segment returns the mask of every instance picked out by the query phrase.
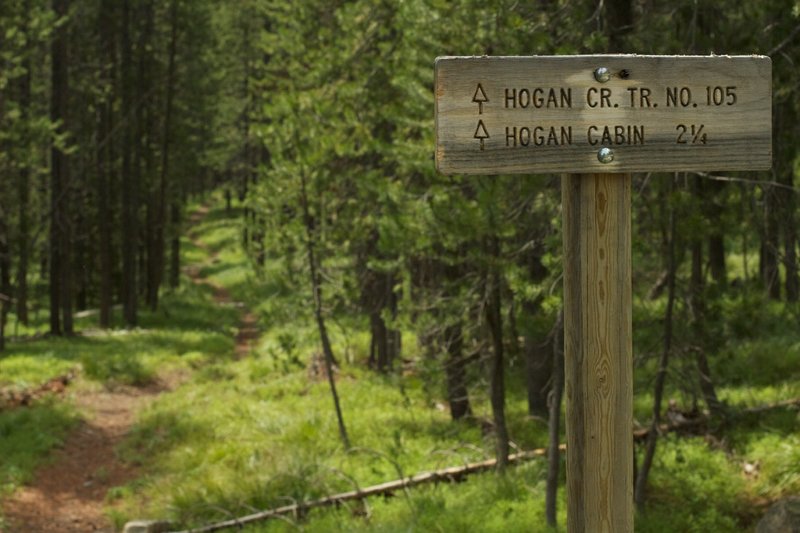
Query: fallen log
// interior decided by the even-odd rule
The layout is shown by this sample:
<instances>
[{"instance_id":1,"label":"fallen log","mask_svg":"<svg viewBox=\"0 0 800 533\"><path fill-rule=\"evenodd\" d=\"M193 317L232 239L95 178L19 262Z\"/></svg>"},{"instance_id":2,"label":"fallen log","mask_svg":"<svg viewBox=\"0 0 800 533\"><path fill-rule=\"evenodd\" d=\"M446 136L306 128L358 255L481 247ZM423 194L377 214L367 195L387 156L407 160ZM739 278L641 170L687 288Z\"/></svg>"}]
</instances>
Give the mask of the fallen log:
<instances>
[{"instance_id":1,"label":"fallen log","mask_svg":"<svg viewBox=\"0 0 800 533\"><path fill-rule=\"evenodd\" d=\"M695 418L687 419L677 422L660 424L657 432L661 435L675 431L680 431L704 426L710 419L705 416L700 416ZM635 430L633 433L634 442L642 442L646 440L651 428L643 428L645 429Z\"/></svg>"},{"instance_id":2,"label":"fallen log","mask_svg":"<svg viewBox=\"0 0 800 533\"><path fill-rule=\"evenodd\" d=\"M777 402L772 404L768 404L745 409L742 412L746 414L759 414L770 410L782 408L800 407L800 398L791 399Z\"/></svg>"},{"instance_id":3,"label":"fallen log","mask_svg":"<svg viewBox=\"0 0 800 533\"><path fill-rule=\"evenodd\" d=\"M256 522L288 515L303 516L309 509L338 505L347 501L362 500L368 497L390 495L397 491L428 483L451 482L459 482L468 475L496 468L496 459L489 460L427 472L408 477L309 501L288 505L243 516L196 528L170 532L174 533L206 533L245 525ZM711 420L706 414L689 418L684 417L659 426L659 433L692 429L705 426ZM800 397L771 404L742 409L740 414L754 414L780 408L800 406ZM531 459L546 456L545 447L508 456L510 465ZM639 442L647 438L649 428L633 431L633 441ZM566 444L560 444L559 451L566 452Z\"/></svg>"},{"instance_id":4,"label":"fallen log","mask_svg":"<svg viewBox=\"0 0 800 533\"><path fill-rule=\"evenodd\" d=\"M360 500L373 496L387 496L397 491L427 483L452 482L459 482L468 475L496 468L496 458L484 461L432 471L421 473L410 477L387 482L314 500L284 506L192 529L173 532L171 533L205 533L233 527L238 527L255 522L286 515L301 515L310 509L340 504L347 501ZM509 464L517 463L546 455L546 448L532 450L510 455L508 459ZM566 445L562 444L558 447L561 452L566 451Z\"/></svg>"},{"instance_id":5,"label":"fallen log","mask_svg":"<svg viewBox=\"0 0 800 533\"><path fill-rule=\"evenodd\" d=\"M710 417L704 414L693 416L679 414L679 419L659 425L659 434L664 434L669 432L678 431L691 430L704 427L711 421ZM772 403L746 408L733 409L729 412L732 417L736 417L744 415L761 414L773 410L785 408L800 408L800 398L795 398ZM634 442L640 442L646 439L649 432L649 428L639 429L634 431Z\"/></svg>"},{"instance_id":6,"label":"fallen log","mask_svg":"<svg viewBox=\"0 0 800 533\"><path fill-rule=\"evenodd\" d=\"M49 394L63 394L66 388L75 378L76 374L74 370L66 374L52 378L46 382L38 386L32 388L20 390L10 389L0 389L0 409L10 410L16 408L29 406L38 400Z\"/></svg>"}]
</instances>

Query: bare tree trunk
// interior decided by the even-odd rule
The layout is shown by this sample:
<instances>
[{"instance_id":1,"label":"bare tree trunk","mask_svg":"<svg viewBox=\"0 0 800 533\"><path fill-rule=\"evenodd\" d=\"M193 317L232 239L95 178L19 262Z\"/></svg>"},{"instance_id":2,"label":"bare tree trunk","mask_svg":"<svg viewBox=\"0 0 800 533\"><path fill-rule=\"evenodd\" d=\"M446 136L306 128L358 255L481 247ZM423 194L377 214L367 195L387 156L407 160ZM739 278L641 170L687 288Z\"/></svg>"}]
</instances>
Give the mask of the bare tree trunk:
<instances>
[{"instance_id":1,"label":"bare tree trunk","mask_svg":"<svg viewBox=\"0 0 800 533\"><path fill-rule=\"evenodd\" d=\"M778 195L774 186L764 184L764 208L765 230L763 237L761 252L761 268L764 285L770 298L774 300L780 300L780 283L778 253L779 234L778 211Z\"/></svg>"},{"instance_id":2,"label":"bare tree trunk","mask_svg":"<svg viewBox=\"0 0 800 533\"><path fill-rule=\"evenodd\" d=\"M691 242L691 272L689 288L689 305L691 317L691 328L695 341L700 345L695 351L695 355L701 392L708 407L713 416L722 416L722 405L718 400L705 350L705 338L706 320L704 287L702 239L694 237ZM714 199L704 198L701 192L702 183L697 175L692 184L693 194L700 201L714 201ZM722 273L717 282L725 283L724 264L724 250L723 248ZM711 226L715 224L714 219L720 218L710 213ZM713 242L713 237L708 242ZM714 267L712 262L712 273Z\"/></svg>"},{"instance_id":3,"label":"bare tree trunk","mask_svg":"<svg viewBox=\"0 0 800 533\"><path fill-rule=\"evenodd\" d=\"M137 246L138 240L138 187L132 169L132 149L134 142L140 142L134 134L135 124L137 119L132 96L133 71L132 44L130 35L132 23L130 9L130 0L123 0L122 11L121 54L122 58L121 69L121 106L125 123L124 128L121 186L122 218L122 288L123 316L128 328L137 326L138 304Z\"/></svg>"},{"instance_id":4,"label":"bare tree trunk","mask_svg":"<svg viewBox=\"0 0 800 533\"><path fill-rule=\"evenodd\" d=\"M444 366L446 375L447 397L452 420L456 420L471 416L472 412L466 382L466 363L463 353L463 344L462 327L459 323L445 327L443 334L443 340L447 354L447 358Z\"/></svg>"},{"instance_id":5,"label":"bare tree trunk","mask_svg":"<svg viewBox=\"0 0 800 533\"><path fill-rule=\"evenodd\" d=\"M708 238L708 259L712 279L719 285L724 287L727 283L727 271L725 259L724 225L722 219L724 200L723 194L725 182L714 181L707 183L700 183L700 178L696 176L697 186L700 191L698 196L704 207L710 230ZM707 191L704 195L703 190Z\"/></svg>"},{"instance_id":6,"label":"bare tree trunk","mask_svg":"<svg viewBox=\"0 0 800 533\"><path fill-rule=\"evenodd\" d=\"M16 281L16 308L17 320L25 326L29 324L28 309L28 275L30 255L30 248L29 244L30 222L28 211L30 207L30 171L31 165L29 161L24 161L19 169L17 187L18 215L17 253L18 257ZM23 62L25 72L19 79L19 90L20 122L25 123L30 119L32 67L30 57L27 53ZM30 7L29 2L25 2L24 7L26 15L23 31L28 32L29 22L27 18ZM33 140L26 136L24 140L26 150Z\"/></svg>"},{"instance_id":7,"label":"bare tree trunk","mask_svg":"<svg viewBox=\"0 0 800 533\"><path fill-rule=\"evenodd\" d=\"M783 212L783 219L784 247L785 251L784 256L784 264L786 276L785 284L786 302L797 302L800 298L800 279L798 276L798 257L797 252L798 242L797 219L797 203L795 194L790 193L783 196L784 207ZM785 181L788 186L793 186L793 172L782 172L785 177Z\"/></svg>"},{"instance_id":8,"label":"bare tree trunk","mask_svg":"<svg viewBox=\"0 0 800 533\"><path fill-rule=\"evenodd\" d=\"M546 486L546 498L545 503L547 524L551 527L557 527L557 496L560 462L559 437L561 405L562 401L564 381L564 356L562 348L563 330L563 308L559 313L553 331L552 338L553 382L549 396L548 437L548 447L547 454L548 466Z\"/></svg>"},{"instance_id":9,"label":"bare tree trunk","mask_svg":"<svg viewBox=\"0 0 800 533\"><path fill-rule=\"evenodd\" d=\"M363 296L370 310L371 342L370 364L380 372L387 372L391 370L400 352L400 332L387 326L383 313L388 310L392 317L396 316L397 308L397 297L394 291L394 276L390 273L375 271L367 268L366 274L367 278Z\"/></svg>"},{"instance_id":10,"label":"bare tree trunk","mask_svg":"<svg viewBox=\"0 0 800 533\"><path fill-rule=\"evenodd\" d=\"M19 230L17 238L17 247L18 259L16 281L16 311L18 321L27 327L29 322L28 309L28 286L27 282L30 253L30 248L28 243L30 227L28 215L30 193L29 188L29 181L30 171L26 163L19 171L18 192L18 216Z\"/></svg>"},{"instance_id":11,"label":"bare tree trunk","mask_svg":"<svg viewBox=\"0 0 800 533\"><path fill-rule=\"evenodd\" d=\"M154 231L156 218L153 179L155 175L155 160L154 147L156 135L156 123L150 98L144 97L152 92L154 84L151 73L154 68L153 36L155 29L154 0L139 1L138 18L141 22L137 47L138 56L136 120L137 130L134 156L134 173L136 186L141 192L144 201L145 223L139 227L139 261L140 285L138 289L146 304L150 309L155 310L158 288L155 284L156 279L155 268L156 248Z\"/></svg>"},{"instance_id":12,"label":"bare tree trunk","mask_svg":"<svg viewBox=\"0 0 800 533\"><path fill-rule=\"evenodd\" d=\"M301 174L301 198L306 234L307 257L309 266L312 290L314 298L314 311L322 346L327 375L334 405L340 437L345 448L351 448L341 409L334 376L334 356L328 335L323 314L323 307L322 282L318 270L317 260L315 256L316 240L316 229L314 219L310 212L305 175Z\"/></svg>"},{"instance_id":13,"label":"bare tree trunk","mask_svg":"<svg viewBox=\"0 0 800 533\"><path fill-rule=\"evenodd\" d=\"M170 265L170 287L177 288L180 282L180 244L181 210L179 201L180 191L176 190L173 196L171 208L171 221L172 231Z\"/></svg>"},{"instance_id":14,"label":"bare tree trunk","mask_svg":"<svg viewBox=\"0 0 800 533\"><path fill-rule=\"evenodd\" d=\"M618 53L627 52L625 45L624 38L633 28L633 8L631 0L606 0L604 4L606 21L606 33L609 38L609 53Z\"/></svg>"},{"instance_id":15,"label":"bare tree trunk","mask_svg":"<svg viewBox=\"0 0 800 533\"><path fill-rule=\"evenodd\" d=\"M67 210L68 184L68 161L66 153L54 142L51 149L51 190L50 203L51 207L50 230L50 333L57 335L71 332L71 300L70 271L68 243L69 239ZM63 135L66 131L66 115L68 103L68 77L67 26L63 25L56 29L51 46L52 61L51 68L51 120L58 124L56 134ZM69 0L53 0L53 9L57 17L61 19L66 16L69 8ZM64 321L62 330L62 313Z\"/></svg>"},{"instance_id":16,"label":"bare tree trunk","mask_svg":"<svg viewBox=\"0 0 800 533\"><path fill-rule=\"evenodd\" d=\"M798 239L795 216L793 213L785 228L785 247L784 262L786 273L785 289L787 302L797 302L800 298L800 280L798 277L798 257L797 253ZM790 214L789 209L786 214Z\"/></svg>"},{"instance_id":17,"label":"bare tree trunk","mask_svg":"<svg viewBox=\"0 0 800 533\"><path fill-rule=\"evenodd\" d=\"M552 346L550 339L536 339L528 332L524 337L524 346L526 383L528 411L528 415L544 418L548 416L548 398L553 371L552 360ZM539 309L538 305L525 302L523 306L525 310L525 315L532 318Z\"/></svg>"},{"instance_id":18,"label":"bare tree trunk","mask_svg":"<svg viewBox=\"0 0 800 533\"><path fill-rule=\"evenodd\" d=\"M505 416L504 356L504 351L502 333L503 328L502 323L499 267L496 263L499 259L499 238L493 234L488 240L489 255L492 261L486 276L486 288L485 311L488 328L491 336L493 357L490 362L490 396L496 441L496 456L498 469L502 470L508 465L509 445L509 439Z\"/></svg>"},{"instance_id":19,"label":"bare tree trunk","mask_svg":"<svg viewBox=\"0 0 800 533\"><path fill-rule=\"evenodd\" d=\"M11 306L11 256L9 242L9 233L4 206L0 205L0 351L5 350L5 334L8 314Z\"/></svg>"},{"instance_id":20,"label":"bare tree trunk","mask_svg":"<svg viewBox=\"0 0 800 533\"><path fill-rule=\"evenodd\" d=\"M552 377L552 347L549 339L535 338L530 328L526 328L524 335L524 345L526 385L528 402L528 415L544 418L548 416L548 385ZM525 262L531 281L535 283L541 283L547 276L548 272L542 261L545 252L544 239L540 238L527 255ZM532 322L541 309L541 301L538 299L534 301L525 300L522 305L527 322Z\"/></svg>"},{"instance_id":21,"label":"bare tree trunk","mask_svg":"<svg viewBox=\"0 0 800 533\"><path fill-rule=\"evenodd\" d=\"M155 310L158 305L159 293L166 267L165 261L166 251L165 228L167 224L167 213L168 195L171 189L173 195L178 194L174 186L169 187L169 161L171 126L175 88L175 63L177 43L178 8L177 0L172 0L170 8L170 24L171 28L168 61L166 87L166 99L163 122L160 177L156 201L155 226L153 233L152 252L149 287L149 301L151 309Z\"/></svg>"},{"instance_id":22,"label":"bare tree trunk","mask_svg":"<svg viewBox=\"0 0 800 533\"><path fill-rule=\"evenodd\" d=\"M114 99L116 50L113 0L104 0L98 21L101 46L100 54L106 54L108 64L101 74L102 83L110 89L109 94L104 101L100 103L98 132L100 140L97 147L98 174L97 179L98 216L99 244L100 289L99 298L99 324L101 328L109 328L111 324L113 296L113 242L112 229L114 222L111 193L114 171L114 145L112 133L114 129Z\"/></svg>"},{"instance_id":23,"label":"bare tree trunk","mask_svg":"<svg viewBox=\"0 0 800 533\"><path fill-rule=\"evenodd\" d=\"M634 493L634 500L636 505L640 510L644 507L647 481L655 453L658 436L658 429L660 421L661 406L669 359L672 345L673 325L673 313L675 297L675 280L677 267L676 256L676 219L674 207L670 207L669 221L670 233L668 248L668 297L664 325L664 344L655 383L653 409L653 418L648 436L644 458L637 474ZM674 177L671 189L674 190Z\"/></svg>"}]
</instances>

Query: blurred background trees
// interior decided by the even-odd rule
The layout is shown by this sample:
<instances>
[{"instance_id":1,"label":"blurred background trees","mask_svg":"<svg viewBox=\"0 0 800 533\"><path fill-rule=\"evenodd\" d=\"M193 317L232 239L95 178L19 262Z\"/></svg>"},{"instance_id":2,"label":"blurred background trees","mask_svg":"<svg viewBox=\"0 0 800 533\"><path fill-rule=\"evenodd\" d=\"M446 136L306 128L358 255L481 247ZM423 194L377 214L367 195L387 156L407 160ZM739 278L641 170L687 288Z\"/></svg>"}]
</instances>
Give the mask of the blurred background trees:
<instances>
[{"instance_id":1,"label":"blurred background trees","mask_svg":"<svg viewBox=\"0 0 800 533\"><path fill-rule=\"evenodd\" d=\"M179 284L180 236L187 230L186 203L190 196L219 186L244 207L240 236L257 272L268 258L284 261L286 278L317 315L322 335L328 317L345 316L372 336L364 364L383 374L399 373L412 356L421 358L456 419L472 416L470 391L489 389L499 462L508 456L510 436L504 422L505 376L510 373L525 382L529 415L546 419L561 289L558 176L510 176L470 178L437 175L433 166L433 63L436 56L625 53L656 54L767 54L773 57L774 164L771 173L635 175L634 214L635 355L638 366L654 366L665 349L673 355L671 373L692 406L724 417L709 359L724 339L759 328L758 308L778 301L795 320L799 296L797 206L800 7L795 0L651 2L647 0L579 1L308 0L292 3L269 0L1 0L0 15L0 341L21 326L45 328L54 335L72 335L73 313L97 308L98 326L136 326L140 307L158 308L160 292Z\"/></svg>"}]
</instances>

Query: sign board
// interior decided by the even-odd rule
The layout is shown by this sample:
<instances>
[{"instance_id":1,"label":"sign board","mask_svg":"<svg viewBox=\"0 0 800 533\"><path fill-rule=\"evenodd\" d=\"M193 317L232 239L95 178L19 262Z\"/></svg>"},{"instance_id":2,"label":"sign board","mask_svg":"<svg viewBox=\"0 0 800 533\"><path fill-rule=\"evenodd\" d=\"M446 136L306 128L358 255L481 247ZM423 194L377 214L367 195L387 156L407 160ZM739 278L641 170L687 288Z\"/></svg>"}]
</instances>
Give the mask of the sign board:
<instances>
[{"instance_id":1,"label":"sign board","mask_svg":"<svg viewBox=\"0 0 800 533\"><path fill-rule=\"evenodd\" d=\"M439 57L435 65L436 137L436 168L445 174L566 173L590 173L699 170L763 170L772 167L771 59L764 56L675 56L589 55L581 56L483 57Z\"/></svg>"}]
</instances>

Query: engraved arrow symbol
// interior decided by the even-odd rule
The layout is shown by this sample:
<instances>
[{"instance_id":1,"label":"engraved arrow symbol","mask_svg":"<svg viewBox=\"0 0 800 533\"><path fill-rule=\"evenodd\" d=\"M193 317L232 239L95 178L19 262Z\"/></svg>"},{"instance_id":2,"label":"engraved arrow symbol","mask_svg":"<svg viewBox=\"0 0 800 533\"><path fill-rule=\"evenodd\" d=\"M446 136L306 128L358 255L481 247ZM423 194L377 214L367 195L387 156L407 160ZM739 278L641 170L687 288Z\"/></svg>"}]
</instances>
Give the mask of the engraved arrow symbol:
<instances>
[{"instance_id":1,"label":"engraved arrow symbol","mask_svg":"<svg viewBox=\"0 0 800 533\"><path fill-rule=\"evenodd\" d=\"M472 100L473 102L478 103L479 109L479 114L482 114L482 109L483 103L489 101L489 100L484 91L480 83L478 83L477 87Z\"/></svg>"},{"instance_id":2,"label":"engraved arrow symbol","mask_svg":"<svg viewBox=\"0 0 800 533\"><path fill-rule=\"evenodd\" d=\"M483 151L485 147L484 144L486 139L490 137L488 133L482 120L479 120L474 136L475 138L480 140L480 150Z\"/></svg>"}]
</instances>

